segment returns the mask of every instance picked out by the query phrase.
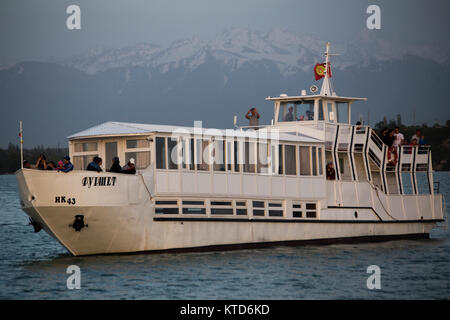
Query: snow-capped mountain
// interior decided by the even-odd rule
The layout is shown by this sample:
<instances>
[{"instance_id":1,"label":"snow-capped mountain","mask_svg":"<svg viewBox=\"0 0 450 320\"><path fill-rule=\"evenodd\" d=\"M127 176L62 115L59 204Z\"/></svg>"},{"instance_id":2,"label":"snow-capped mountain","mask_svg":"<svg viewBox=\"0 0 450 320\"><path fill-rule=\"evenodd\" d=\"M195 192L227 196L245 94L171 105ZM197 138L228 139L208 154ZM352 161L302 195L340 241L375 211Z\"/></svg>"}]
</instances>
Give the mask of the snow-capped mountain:
<instances>
[{"instance_id":1,"label":"snow-capped mountain","mask_svg":"<svg viewBox=\"0 0 450 320\"><path fill-rule=\"evenodd\" d=\"M20 62L13 66L0 67L0 104L5 106L0 123L4 133L0 138L0 146L17 139L16 123L8 119L22 119L26 125L28 145L64 143L67 135L108 120L115 121L191 125L194 120L203 120L205 127L228 128L232 123L234 115L238 116L239 124L247 123L244 115L250 106L256 106L262 116L261 123L269 123L273 117L272 105L263 98L284 93L295 95L315 84L320 86L320 81L314 81L313 64L323 61L326 41L315 36L298 34L278 29L265 33L232 28L211 39L192 38L174 42L167 46L143 43L119 49L97 48L83 54L59 61L43 62ZM368 97L368 102L354 104L352 119L362 119L373 124L384 117L393 118L400 113L405 124L416 122L433 124L450 118L449 108L443 108L450 81L450 59L447 51L426 47L401 47L378 38L376 33L365 31L348 43L331 42L331 51L339 55L332 58L334 86L338 95Z\"/></svg>"},{"instance_id":2,"label":"snow-capped mountain","mask_svg":"<svg viewBox=\"0 0 450 320\"><path fill-rule=\"evenodd\" d=\"M265 34L244 29L231 29L220 34L211 40L200 39L196 37L174 42L166 47L162 47L154 44L144 43L119 49L98 48L81 55L56 62L93 74L111 69L127 67L146 67L157 68L164 72L181 67L188 66L191 71L197 68L205 62L207 56L214 57L233 71L249 62L272 61L283 75L290 75L300 70L305 71L310 70L314 64L322 61L326 40L310 35L299 34L279 29L275 29ZM442 64L445 59L445 51L427 47L401 48L394 44L379 38L375 33L368 31L362 31L354 40L348 43L332 42L332 52L338 54L333 60L333 68L344 69L355 65L366 66L375 61L385 61L400 58L406 54L411 54L437 61Z\"/></svg>"}]
</instances>

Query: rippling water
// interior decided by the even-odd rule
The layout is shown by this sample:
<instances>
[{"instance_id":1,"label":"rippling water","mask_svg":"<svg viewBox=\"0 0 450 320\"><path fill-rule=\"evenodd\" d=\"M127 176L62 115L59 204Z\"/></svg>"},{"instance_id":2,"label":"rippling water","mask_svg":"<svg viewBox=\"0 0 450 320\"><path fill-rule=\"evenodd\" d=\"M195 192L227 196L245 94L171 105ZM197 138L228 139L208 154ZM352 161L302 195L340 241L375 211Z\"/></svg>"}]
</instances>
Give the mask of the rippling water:
<instances>
[{"instance_id":1,"label":"rippling water","mask_svg":"<svg viewBox=\"0 0 450 320\"><path fill-rule=\"evenodd\" d=\"M25 213L20 210L15 176L0 176L0 299L360 299L448 299L450 279L450 232L446 229L434 229L429 240L392 241L381 243L318 246L280 247L265 249L206 253L121 255L81 257L71 257L60 244L44 232L34 233ZM78 265L81 269L81 290L68 290L66 284L67 279L66 268L70 265ZM367 267L374 264L381 268L381 290L367 290ZM436 178L441 181L441 191L450 200L450 172L436 173Z\"/></svg>"}]
</instances>

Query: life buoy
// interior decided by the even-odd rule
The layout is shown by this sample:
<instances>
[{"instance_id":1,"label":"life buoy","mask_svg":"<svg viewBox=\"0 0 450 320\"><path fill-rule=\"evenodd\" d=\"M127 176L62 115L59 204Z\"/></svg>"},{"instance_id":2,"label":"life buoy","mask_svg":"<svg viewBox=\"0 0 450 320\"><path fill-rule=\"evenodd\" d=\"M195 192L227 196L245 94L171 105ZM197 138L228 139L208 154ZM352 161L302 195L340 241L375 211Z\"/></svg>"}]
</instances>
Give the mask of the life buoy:
<instances>
[{"instance_id":1,"label":"life buoy","mask_svg":"<svg viewBox=\"0 0 450 320\"><path fill-rule=\"evenodd\" d=\"M398 156L397 147L391 146L388 150L388 164L395 166L396 165L398 160Z\"/></svg>"}]
</instances>

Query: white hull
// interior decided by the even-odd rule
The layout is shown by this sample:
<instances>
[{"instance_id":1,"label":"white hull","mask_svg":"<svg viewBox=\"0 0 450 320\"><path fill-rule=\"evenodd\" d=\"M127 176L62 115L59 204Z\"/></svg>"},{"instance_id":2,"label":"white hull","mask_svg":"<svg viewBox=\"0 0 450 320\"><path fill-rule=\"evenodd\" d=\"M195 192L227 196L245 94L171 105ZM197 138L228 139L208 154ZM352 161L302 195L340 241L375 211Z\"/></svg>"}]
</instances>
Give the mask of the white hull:
<instances>
[{"instance_id":1,"label":"white hull","mask_svg":"<svg viewBox=\"0 0 450 320\"><path fill-rule=\"evenodd\" d=\"M303 241L321 240L326 242L347 240L370 240L387 239L391 237L426 237L440 217L430 217L423 220L415 219L380 220L366 208L359 210L359 219L349 220L354 210L344 210L339 208L322 210L320 218L312 220L278 219L251 216L215 217L208 215L196 217L156 215L150 193L141 175L117 175L117 185L98 188L79 187L86 171L72 172L68 174L33 170L21 170L16 173L24 211L47 232L56 239L73 255L105 254L178 249L191 249L258 245L263 244L295 243ZM83 215L87 226L76 232L72 226L75 215ZM76 199L75 204L55 203L55 196L63 196ZM102 173L102 177L115 175L108 173Z\"/></svg>"}]
</instances>

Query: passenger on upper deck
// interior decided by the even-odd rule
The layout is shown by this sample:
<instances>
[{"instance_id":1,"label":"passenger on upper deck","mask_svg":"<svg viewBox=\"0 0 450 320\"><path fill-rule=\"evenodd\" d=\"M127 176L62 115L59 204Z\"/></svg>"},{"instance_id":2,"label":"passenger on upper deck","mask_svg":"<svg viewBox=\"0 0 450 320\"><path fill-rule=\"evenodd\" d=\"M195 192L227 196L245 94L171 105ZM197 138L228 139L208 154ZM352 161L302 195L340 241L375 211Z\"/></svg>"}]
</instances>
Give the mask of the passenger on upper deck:
<instances>
[{"instance_id":1,"label":"passenger on upper deck","mask_svg":"<svg viewBox=\"0 0 450 320\"><path fill-rule=\"evenodd\" d=\"M110 172L121 173L122 171L122 167L121 169L119 157L118 158L117 156L113 158L113 163L109 171Z\"/></svg>"},{"instance_id":2,"label":"passenger on upper deck","mask_svg":"<svg viewBox=\"0 0 450 320\"><path fill-rule=\"evenodd\" d=\"M362 128L362 123L359 121L357 121L356 124L356 133L364 133L365 131L363 127Z\"/></svg>"},{"instance_id":3,"label":"passenger on upper deck","mask_svg":"<svg viewBox=\"0 0 450 320\"><path fill-rule=\"evenodd\" d=\"M306 110L305 115L306 113L306 117L307 119L305 120L314 120L314 111L312 110Z\"/></svg>"},{"instance_id":4,"label":"passenger on upper deck","mask_svg":"<svg viewBox=\"0 0 450 320\"><path fill-rule=\"evenodd\" d=\"M127 174L134 174L136 173L135 164L135 160L134 158L130 158L130 159L126 165L122 168L122 173Z\"/></svg>"},{"instance_id":5,"label":"passenger on upper deck","mask_svg":"<svg viewBox=\"0 0 450 320\"><path fill-rule=\"evenodd\" d=\"M93 159L93 161L89 163L86 169L88 171L92 171L101 172L102 170L102 168L100 167L102 163L102 159L100 157L96 156Z\"/></svg>"},{"instance_id":6,"label":"passenger on upper deck","mask_svg":"<svg viewBox=\"0 0 450 320\"><path fill-rule=\"evenodd\" d=\"M24 160L23 163L23 168L32 169L33 169L33 166L26 160Z\"/></svg>"},{"instance_id":7,"label":"passenger on upper deck","mask_svg":"<svg viewBox=\"0 0 450 320\"><path fill-rule=\"evenodd\" d=\"M249 126L256 127L259 125L259 121L260 115L257 111L255 107L253 107L246 113L245 117L249 120Z\"/></svg>"},{"instance_id":8,"label":"passenger on upper deck","mask_svg":"<svg viewBox=\"0 0 450 320\"><path fill-rule=\"evenodd\" d=\"M389 147L392 146L393 140L394 140L393 133L389 128L384 128L381 133L381 137L380 137L384 144L385 144Z\"/></svg>"},{"instance_id":9,"label":"passenger on upper deck","mask_svg":"<svg viewBox=\"0 0 450 320\"><path fill-rule=\"evenodd\" d=\"M56 169L56 165L53 161L49 161L47 164L47 169L45 170L54 170Z\"/></svg>"},{"instance_id":10,"label":"passenger on upper deck","mask_svg":"<svg viewBox=\"0 0 450 320\"><path fill-rule=\"evenodd\" d=\"M412 140L416 139L417 143L418 144L422 145L425 144L424 135L422 134L420 129L417 129L415 134L412 136L411 141L412 143Z\"/></svg>"},{"instance_id":11,"label":"passenger on upper deck","mask_svg":"<svg viewBox=\"0 0 450 320\"><path fill-rule=\"evenodd\" d=\"M393 130L394 134L394 140L393 145L394 147L398 147L403 144L404 144L405 139L403 134L399 132L399 128L398 126Z\"/></svg>"},{"instance_id":12,"label":"passenger on upper deck","mask_svg":"<svg viewBox=\"0 0 450 320\"><path fill-rule=\"evenodd\" d=\"M44 154L41 154L38 159L36 163L35 168L39 170L46 170L47 168L46 158Z\"/></svg>"},{"instance_id":13,"label":"passenger on upper deck","mask_svg":"<svg viewBox=\"0 0 450 320\"><path fill-rule=\"evenodd\" d=\"M295 120L295 116L293 112L293 107L291 106L289 107L289 111L286 115L284 121L293 121Z\"/></svg>"},{"instance_id":14,"label":"passenger on upper deck","mask_svg":"<svg viewBox=\"0 0 450 320\"><path fill-rule=\"evenodd\" d=\"M70 157L67 155L66 155L63 160L63 166L60 170L59 168L58 171L67 172L65 173L72 171L74 167L73 166L73 165L70 161Z\"/></svg>"},{"instance_id":15,"label":"passenger on upper deck","mask_svg":"<svg viewBox=\"0 0 450 320\"><path fill-rule=\"evenodd\" d=\"M329 162L326 167L326 179L329 180L335 180L336 178L336 173L332 163L333 162Z\"/></svg>"}]
</instances>

